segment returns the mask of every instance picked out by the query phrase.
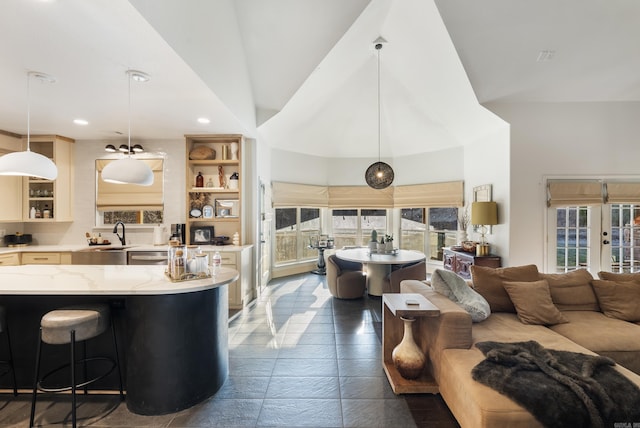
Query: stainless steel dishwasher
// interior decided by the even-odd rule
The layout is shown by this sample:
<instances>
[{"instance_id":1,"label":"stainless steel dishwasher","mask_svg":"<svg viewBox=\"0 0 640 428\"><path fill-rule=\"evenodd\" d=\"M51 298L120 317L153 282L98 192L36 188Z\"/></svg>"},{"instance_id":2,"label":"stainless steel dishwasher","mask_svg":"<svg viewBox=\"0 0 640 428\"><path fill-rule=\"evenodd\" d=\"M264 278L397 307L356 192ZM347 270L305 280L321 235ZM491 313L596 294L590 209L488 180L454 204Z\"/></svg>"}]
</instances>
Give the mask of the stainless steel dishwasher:
<instances>
[{"instance_id":1,"label":"stainless steel dishwasher","mask_svg":"<svg viewBox=\"0 0 640 428\"><path fill-rule=\"evenodd\" d=\"M129 250L131 251L127 251L127 265L160 265L167 264L167 250L143 251L133 251Z\"/></svg>"}]
</instances>

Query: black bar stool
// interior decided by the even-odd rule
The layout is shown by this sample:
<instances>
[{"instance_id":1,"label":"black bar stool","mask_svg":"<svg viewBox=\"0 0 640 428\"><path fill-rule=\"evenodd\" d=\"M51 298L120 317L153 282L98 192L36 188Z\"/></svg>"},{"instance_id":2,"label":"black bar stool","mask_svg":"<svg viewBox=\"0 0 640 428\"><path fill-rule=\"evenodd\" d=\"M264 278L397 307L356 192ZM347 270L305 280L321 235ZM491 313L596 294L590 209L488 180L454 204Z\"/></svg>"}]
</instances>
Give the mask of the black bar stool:
<instances>
[{"instance_id":1,"label":"black bar stool","mask_svg":"<svg viewBox=\"0 0 640 428\"><path fill-rule=\"evenodd\" d=\"M76 390L82 387L87 394L87 386L109 375L116 368L118 372L120 393L121 400L124 400L122 381L114 322L111 322L109 306L105 304L90 305L69 307L49 312L42 317L37 351L30 421L30 428L34 425L36 402L38 391L54 393L56 392L71 391L72 399L72 426L76 428ZM52 345L70 344L70 363L62 365L39 378L42 342ZM111 324L115 356L115 360L108 357L98 357L86 358L86 341L99 335L106 331ZM61 387L45 386L46 378L68 367L70 368L70 385ZM103 373L91 379L87 379L87 363L94 361L107 361L111 366ZM76 379L76 366L79 362L83 365L84 377L83 382L78 383ZM76 342L82 342L84 351L82 359L76 361L75 352Z\"/></svg>"},{"instance_id":2,"label":"black bar stool","mask_svg":"<svg viewBox=\"0 0 640 428\"><path fill-rule=\"evenodd\" d=\"M0 375L4 375L11 372L12 376L13 384L13 392L14 396L17 396L17 384L14 366L13 363L13 356L9 332L7 322L6 310L4 306L0 306L0 334L6 335L6 339L8 354L8 360L0 360L0 365L7 367L7 370L0 372Z\"/></svg>"}]
</instances>

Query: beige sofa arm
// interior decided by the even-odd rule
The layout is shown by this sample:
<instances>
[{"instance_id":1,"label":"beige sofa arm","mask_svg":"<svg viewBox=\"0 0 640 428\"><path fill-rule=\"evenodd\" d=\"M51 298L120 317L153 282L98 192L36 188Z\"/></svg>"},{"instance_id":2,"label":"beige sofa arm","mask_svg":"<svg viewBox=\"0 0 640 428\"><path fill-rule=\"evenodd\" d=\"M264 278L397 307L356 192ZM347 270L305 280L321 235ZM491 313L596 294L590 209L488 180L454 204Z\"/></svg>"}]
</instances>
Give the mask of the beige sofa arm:
<instances>
[{"instance_id":1,"label":"beige sofa arm","mask_svg":"<svg viewBox=\"0 0 640 428\"><path fill-rule=\"evenodd\" d=\"M429 300L440 309L440 316L432 318L420 318L416 325L417 331L414 331L416 341L430 358L435 379L439 382L439 368L440 354L443 350L452 348L461 349L469 349L472 345L472 325L471 316L461 307L444 296L436 292L423 281L411 280L405 280L400 283L401 293L419 293Z\"/></svg>"}]
</instances>

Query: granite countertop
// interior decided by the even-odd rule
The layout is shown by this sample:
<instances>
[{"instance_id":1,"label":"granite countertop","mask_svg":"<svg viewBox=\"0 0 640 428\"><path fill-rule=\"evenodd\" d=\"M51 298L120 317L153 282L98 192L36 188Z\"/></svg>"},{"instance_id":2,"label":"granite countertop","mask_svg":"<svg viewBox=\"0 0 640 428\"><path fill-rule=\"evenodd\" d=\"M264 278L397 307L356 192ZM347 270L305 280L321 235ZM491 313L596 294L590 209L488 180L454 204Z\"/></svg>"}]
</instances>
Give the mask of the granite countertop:
<instances>
[{"instance_id":1,"label":"granite countertop","mask_svg":"<svg viewBox=\"0 0 640 428\"><path fill-rule=\"evenodd\" d=\"M178 282L172 282L164 275L165 266L125 265L25 265L21 266L7 266L0 268L0 294L10 295L163 295L196 292L228 284L238 279L238 272L232 268L221 267L215 276L211 278Z\"/></svg>"}]
</instances>

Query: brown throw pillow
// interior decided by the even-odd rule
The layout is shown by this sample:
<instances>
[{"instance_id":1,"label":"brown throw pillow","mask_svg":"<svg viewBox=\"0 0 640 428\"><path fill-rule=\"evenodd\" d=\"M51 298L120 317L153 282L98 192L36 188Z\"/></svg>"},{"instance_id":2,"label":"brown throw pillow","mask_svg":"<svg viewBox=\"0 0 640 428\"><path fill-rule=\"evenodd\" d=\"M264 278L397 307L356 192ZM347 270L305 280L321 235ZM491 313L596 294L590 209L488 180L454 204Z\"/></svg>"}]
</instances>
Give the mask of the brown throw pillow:
<instances>
[{"instance_id":1,"label":"brown throw pillow","mask_svg":"<svg viewBox=\"0 0 640 428\"><path fill-rule=\"evenodd\" d=\"M640 272L632 273L617 273L602 271L598 272L598 277L602 280L608 280L621 282L636 281L640 281Z\"/></svg>"},{"instance_id":2,"label":"brown throw pillow","mask_svg":"<svg viewBox=\"0 0 640 428\"><path fill-rule=\"evenodd\" d=\"M540 273L540 279L544 279L548 282L553 302L559 310L577 310L600 311L598 301L591 285L591 282L594 278L588 270L584 269L579 269L565 273L553 274Z\"/></svg>"},{"instance_id":3,"label":"brown throw pillow","mask_svg":"<svg viewBox=\"0 0 640 428\"><path fill-rule=\"evenodd\" d=\"M508 281L515 281L530 282L538 280L538 270L536 265L529 265L513 267L498 268L494 268L472 265L471 267L472 281L474 289L488 301L492 312L508 312L515 313L516 310L509 296L503 286L503 282Z\"/></svg>"},{"instance_id":4,"label":"brown throw pillow","mask_svg":"<svg viewBox=\"0 0 640 428\"><path fill-rule=\"evenodd\" d=\"M632 322L636 322L640 321L640 282L631 282L600 280L593 280L592 284L603 312L606 316Z\"/></svg>"},{"instance_id":5,"label":"brown throw pillow","mask_svg":"<svg viewBox=\"0 0 640 428\"><path fill-rule=\"evenodd\" d=\"M563 323L567 323L568 321L557 308L553 303L548 284L546 280L541 280L533 282L504 282L504 287L516 308L517 315L521 322L525 324L548 325L553 325Z\"/></svg>"}]
</instances>

